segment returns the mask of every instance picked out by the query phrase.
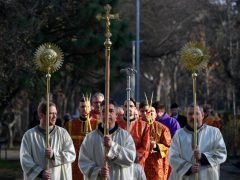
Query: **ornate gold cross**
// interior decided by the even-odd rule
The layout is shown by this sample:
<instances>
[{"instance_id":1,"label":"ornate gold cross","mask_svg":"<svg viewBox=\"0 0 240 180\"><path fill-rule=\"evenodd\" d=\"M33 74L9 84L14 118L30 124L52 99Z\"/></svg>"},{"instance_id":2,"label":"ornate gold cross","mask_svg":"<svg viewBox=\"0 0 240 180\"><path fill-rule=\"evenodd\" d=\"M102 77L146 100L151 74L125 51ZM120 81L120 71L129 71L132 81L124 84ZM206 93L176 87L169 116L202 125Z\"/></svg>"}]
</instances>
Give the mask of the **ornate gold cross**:
<instances>
[{"instance_id":1,"label":"ornate gold cross","mask_svg":"<svg viewBox=\"0 0 240 180\"><path fill-rule=\"evenodd\" d=\"M106 14L105 15L97 14L96 18L100 21L100 20L104 19L102 20L106 20L105 34L106 40L104 43L104 44L106 48L110 48L112 44L110 40L110 38L112 35L110 31L110 25L111 25L110 21L111 19L115 20L119 20L119 15L118 13L114 14L110 14L110 12L112 8L108 3L104 8L106 10Z\"/></svg>"}]
</instances>

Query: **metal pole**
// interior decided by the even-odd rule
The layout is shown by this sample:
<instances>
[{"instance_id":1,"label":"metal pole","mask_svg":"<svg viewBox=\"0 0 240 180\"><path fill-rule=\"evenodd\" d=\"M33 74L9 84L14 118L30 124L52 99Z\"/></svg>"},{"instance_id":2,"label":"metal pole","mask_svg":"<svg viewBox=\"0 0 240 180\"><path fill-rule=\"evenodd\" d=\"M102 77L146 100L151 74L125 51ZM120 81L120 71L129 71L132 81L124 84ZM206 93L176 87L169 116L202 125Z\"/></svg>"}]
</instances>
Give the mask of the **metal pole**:
<instances>
[{"instance_id":1,"label":"metal pole","mask_svg":"<svg viewBox=\"0 0 240 180\"><path fill-rule=\"evenodd\" d=\"M124 68L126 69L121 69L120 72L126 73L127 77L127 86L126 90L127 94L127 129L130 133L130 103L131 89L132 91L131 86L131 78L136 72L136 70L129 68Z\"/></svg>"},{"instance_id":2,"label":"metal pole","mask_svg":"<svg viewBox=\"0 0 240 180\"><path fill-rule=\"evenodd\" d=\"M104 125L104 135L108 135L109 133L109 125L108 121L110 120L108 120L109 114L109 96L110 92L109 94L110 88L110 51L111 43L109 44L105 43L106 48L105 51L105 57L106 61L105 70L105 108Z\"/></svg>"},{"instance_id":3,"label":"metal pole","mask_svg":"<svg viewBox=\"0 0 240 180\"><path fill-rule=\"evenodd\" d=\"M49 67L49 71L46 76L47 80L47 87L46 98L47 102L46 113L46 121L45 128L46 132L44 133L46 133L45 140L45 145L47 149L49 146L49 112L50 96L50 80L51 76L50 72L50 68ZM50 169L49 168L49 160L50 159L46 158L46 162L45 167L46 165L46 170Z\"/></svg>"},{"instance_id":4,"label":"metal pole","mask_svg":"<svg viewBox=\"0 0 240 180\"><path fill-rule=\"evenodd\" d=\"M127 76L127 89L126 87L127 95L127 129L129 133L130 131L130 99L131 87L130 83L131 79L131 75L129 73Z\"/></svg>"},{"instance_id":5,"label":"metal pole","mask_svg":"<svg viewBox=\"0 0 240 180\"><path fill-rule=\"evenodd\" d=\"M138 103L140 100L140 0L136 0L136 66L138 74L137 73L137 78L136 85L137 83L136 90L136 96L137 98L136 99Z\"/></svg>"},{"instance_id":6,"label":"metal pole","mask_svg":"<svg viewBox=\"0 0 240 180\"><path fill-rule=\"evenodd\" d=\"M192 74L193 82L193 92L194 108L194 135L193 139L194 137L193 145L194 147L192 148L196 149L197 147L198 138L197 135L197 126L196 111L197 104L196 99L196 80L197 74L195 73ZM195 173L194 178L194 180L198 180L198 173ZM194 159L194 163L197 163L197 159Z\"/></svg>"},{"instance_id":7,"label":"metal pole","mask_svg":"<svg viewBox=\"0 0 240 180\"><path fill-rule=\"evenodd\" d=\"M132 41L132 69L136 69L136 59L135 55L136 51L136 41ZM132 75L131 84L132 89L131 94L131 98L132 96L135 100L136 99L135 94L136 87L135 89L136 83L136 78L135 74Z\"/></svg>"}]
</instances>

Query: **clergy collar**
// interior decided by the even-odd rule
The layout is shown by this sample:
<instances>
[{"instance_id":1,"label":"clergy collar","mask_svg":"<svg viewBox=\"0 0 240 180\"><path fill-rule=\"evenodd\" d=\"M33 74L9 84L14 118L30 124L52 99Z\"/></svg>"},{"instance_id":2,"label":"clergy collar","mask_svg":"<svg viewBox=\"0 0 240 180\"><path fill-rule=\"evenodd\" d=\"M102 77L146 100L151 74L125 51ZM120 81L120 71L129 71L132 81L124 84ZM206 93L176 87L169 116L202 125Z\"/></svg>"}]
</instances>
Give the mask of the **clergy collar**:
<instances>
[{"instance_id":1,"label":"clergy collar","mask_svg":"<svg viewBox=\"0 0 240 180\"><path fill-rule=\"evenodd\" d=\"M132 122L136 120L135 116L133 119L130 119L130 122ZM123 118L126 122L127 121L127 117L124 116Z\"/></svg>"},{"instance_id":2,"label":"clergy collar","mask_svg":"<svg viewBox=\"0 0 240 180\"><path fill-rule=\"evenodd\" d=\"M78 118L82 121L86 121L87 119L87 117L85 116L81 116Z\"/></svg>"},{"instance_id":3,"label":"clergy collar","mask_svg":"<svg viewBox=\"0 0 240 180\"><path fill-rule=\"evenodd\" d=\"M186 127L185 125L186 130L193 132L195 130L187 124ZM203 123L201 126L197 128L198 132L201 128L202 130L202 128L204 125Z\"/></svg>"},{"instance_id":4,"label":"clergy collar","mask_svg":"<svg viewBox=\"0 0 240 180\"><path fill-rule=\"evenodd\" d=\"M45 135L46 134L46 130L42 128L39 126L37 126L38 130L43 134ZM54 127L49 129L49 134L55 129L55 125Z\"/></svg>"},{"instance_id":5,"label":"clergy collar","mask_svg":"<svg viewBox=\"0 0 240 180\"><path fill-rule=\"evenodd\" d=\"M113 134L118 128L118 124L116 122L115 125L112 129L109 130L109 134ZM99 123L98 128L99 131L103 134L104 134L104 128L102 123Z\"/></svg>"}]
</instances>

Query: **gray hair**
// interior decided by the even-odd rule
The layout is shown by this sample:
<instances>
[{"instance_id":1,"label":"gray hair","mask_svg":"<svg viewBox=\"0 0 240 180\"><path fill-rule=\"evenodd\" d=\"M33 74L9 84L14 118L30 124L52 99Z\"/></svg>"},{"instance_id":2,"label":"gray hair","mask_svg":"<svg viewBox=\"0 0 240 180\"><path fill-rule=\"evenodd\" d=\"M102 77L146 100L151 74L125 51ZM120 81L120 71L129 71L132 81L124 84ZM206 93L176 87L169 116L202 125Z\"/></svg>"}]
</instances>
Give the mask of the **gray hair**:
<instances>
[{"instance_id":1,"label":"gray hair","mask_svg":"<svg viewBox=\"0 0 240 180\"><path fill-rule=\"evenodd\" d=\"M203 112L203 107L197 104L196 103L196 108L200 108L199 109L203 114L204 110ZM192 103L188 105L188 108L194 108L194 103Z\"/></svg>"},{"instance_id":2,"label":"gray hair","mask_svg":"<svg viewBox=\"0 0 240 180\"><path fill-rule=\"evenodd\" d=\"M103 100L105 100L104 95L100 92L96 92L92 97L92 102L93 100L94 99L100 96L101 98L102 96Z\"/></svg>"}]
</instances>

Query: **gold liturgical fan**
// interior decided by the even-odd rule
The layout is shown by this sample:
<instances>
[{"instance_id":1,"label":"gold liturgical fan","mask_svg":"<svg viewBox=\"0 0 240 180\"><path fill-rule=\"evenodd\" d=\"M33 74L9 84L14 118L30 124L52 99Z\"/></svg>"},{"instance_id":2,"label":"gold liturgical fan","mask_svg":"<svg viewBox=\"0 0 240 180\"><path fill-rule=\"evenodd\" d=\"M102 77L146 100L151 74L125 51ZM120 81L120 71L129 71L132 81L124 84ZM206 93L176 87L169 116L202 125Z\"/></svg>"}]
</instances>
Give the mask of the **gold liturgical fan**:
<instances>
[{"instance_id":1,"label":"gold liturgical fan","mask_svg":"<svg viewBox=\"0 0 240 180\"><path fill-rule=\"evenodd\" d=\"M46 99L47 103L46 116L46 131L45 146L48 147L49 147L49 107L50 87L50 82L51 74L49 73L52 73L56 71L60 68L63 63L63 54L60 48L58 48L55 44L51 43L45 43L41 45L40 45L36 51L34 55L34 62L39 70L45 73L46 73L47 83ZM46 169L49 169L49 162L46 158Z\"/></svg>"},{"instance_id":2,"label":"gold liturgical fan","mask_svg":"<svg viewBox=\"0 0 240 180\"><path fill-rule=\"evenodd\" d=\"M188 42L182 49L180 55L182 61L186 69L192 72L193 84L193 92L194 112L194 132L193 143L194 149L197 148L197 128L196 109L197 104L196 101L196 80L197 74L196 72L207 67L209 56L208 50L204 45L203 43L199 42ZM195 174L195 180L199 179L198 178L198 174L196 172ZM197 161L195 158L194 160L195 164Z\"/></svg>"}]
</instances>

